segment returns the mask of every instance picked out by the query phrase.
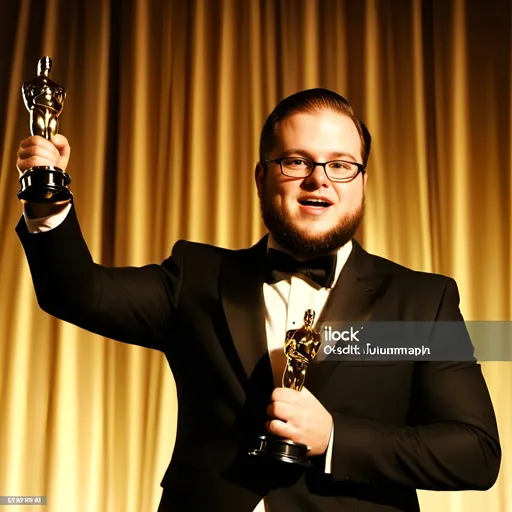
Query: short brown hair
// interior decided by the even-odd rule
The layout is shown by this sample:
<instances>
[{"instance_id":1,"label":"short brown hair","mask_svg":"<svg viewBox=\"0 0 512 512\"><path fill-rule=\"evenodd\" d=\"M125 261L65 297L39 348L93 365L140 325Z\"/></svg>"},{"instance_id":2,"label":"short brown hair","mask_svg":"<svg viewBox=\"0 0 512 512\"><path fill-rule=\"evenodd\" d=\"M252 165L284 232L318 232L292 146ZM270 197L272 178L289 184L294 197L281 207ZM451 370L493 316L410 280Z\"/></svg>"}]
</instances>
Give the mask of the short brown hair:
<instances>
[{"instance_id":1,"label":"short brown hair","mask_svg":"<svg viewBox=\"0 0 512 512\"><path fill-rule=\"evenodd\" d=\"M371 138L369 131L361 120L357 117L348 101L340 95L327 89L319 88L315 88L298 92L282 100L274 109L267 119L261 132L259 152L260 156L260 162L270 159L270 154L275 147L275 130L278 123L294 114L301 112L316 112L325 110L329 110L346 115L353 121L358 131L361 142L361 149L363 164L366 167L370 152Z\"/></svg>"}]
</instances>

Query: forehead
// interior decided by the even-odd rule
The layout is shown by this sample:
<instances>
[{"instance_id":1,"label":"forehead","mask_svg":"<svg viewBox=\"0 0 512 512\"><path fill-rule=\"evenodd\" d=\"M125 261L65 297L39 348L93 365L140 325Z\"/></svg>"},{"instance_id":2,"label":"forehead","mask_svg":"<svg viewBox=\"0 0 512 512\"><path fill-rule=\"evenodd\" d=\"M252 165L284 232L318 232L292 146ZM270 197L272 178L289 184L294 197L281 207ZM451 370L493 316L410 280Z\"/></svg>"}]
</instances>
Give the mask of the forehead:
<instances>
[{"instance_id":1,"label":"forehead","mask_svg":"<svg viewBox=\"0 0 512 512\"><path fill-rule=\"evenodd\" d=\"M319 159L327 158L330 153L347 153L353 155L359 162L361 158L361 142L359 133L353 120L346 115L328 110L311 113L302 112L294 114L283 120L277 125L275 134L276 152L281 153L292 150L299 150L309 153L312 158Z\"/></svg>"}]
</instances>

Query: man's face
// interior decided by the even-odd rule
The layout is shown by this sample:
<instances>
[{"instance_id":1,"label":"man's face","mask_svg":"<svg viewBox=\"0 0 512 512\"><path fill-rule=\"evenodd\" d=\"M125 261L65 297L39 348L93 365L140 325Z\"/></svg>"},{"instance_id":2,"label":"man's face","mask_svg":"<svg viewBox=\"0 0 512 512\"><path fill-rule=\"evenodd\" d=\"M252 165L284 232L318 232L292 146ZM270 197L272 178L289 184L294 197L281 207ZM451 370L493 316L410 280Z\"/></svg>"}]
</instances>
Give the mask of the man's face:
<instances>
[{"instance_id":1,"label":"man's face","mask_svg":"<svg viewBox=\"0 0 512 512\"><path fill-rule=\"evenodd\" d=\"M361 173L352 181L343 183L330 181L321 166L317 166L311 175L305 178L295 178L284 176L280 171L279 164L271 163L266 174L260 164L256 167L255 176L264 222L274 238L280 245L299 256L308 257L335 251L354 236L363 216L366 175ZM328 110L315 113L297 113L280 122L276 128L276 146L268 159L292 156L306 157L317 162L324 162L337 159L362 163L361 142L356 126L348 116ZM321 199L324 203L316 205L310 202L315 199Z\"/></svg>"}]
</instances>

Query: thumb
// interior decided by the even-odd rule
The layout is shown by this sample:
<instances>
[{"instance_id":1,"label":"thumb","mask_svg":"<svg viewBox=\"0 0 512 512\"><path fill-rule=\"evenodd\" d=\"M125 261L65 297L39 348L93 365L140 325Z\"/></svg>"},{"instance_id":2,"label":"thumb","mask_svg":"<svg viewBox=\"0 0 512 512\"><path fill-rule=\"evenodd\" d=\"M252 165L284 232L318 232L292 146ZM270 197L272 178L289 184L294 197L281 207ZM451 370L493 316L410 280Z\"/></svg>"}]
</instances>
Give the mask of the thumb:
<instances>
[{"instance_id":1,"label":"thumb","mask_svg":"<svg viewBox=\"0 0 512 512\"><path fill-rule=\"evenodd\" d=\"M52 144L56 147L62 157L67 158L69 158L70 152L70 146L68 141L66 137L60 134L56 134L51 140Z\"/></svg>"}]
</instances>

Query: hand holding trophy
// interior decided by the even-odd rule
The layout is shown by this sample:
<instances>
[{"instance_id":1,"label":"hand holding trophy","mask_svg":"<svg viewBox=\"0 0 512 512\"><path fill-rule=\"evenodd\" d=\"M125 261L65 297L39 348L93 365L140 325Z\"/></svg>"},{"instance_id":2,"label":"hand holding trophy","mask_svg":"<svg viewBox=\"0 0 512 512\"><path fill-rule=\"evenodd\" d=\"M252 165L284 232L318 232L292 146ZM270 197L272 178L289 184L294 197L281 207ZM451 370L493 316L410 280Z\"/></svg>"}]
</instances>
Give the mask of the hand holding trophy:
<instances>
[{"instance_id":1,"label":"hand holding trophy","mask_svg":"<svg viewBox=\"0 0 512 512\"><path fill-rule=\"evenodd\" d=\"M316 356L321 344L321 335L313 329L315 313L311 308L305 311L303 327L288 331L286 335L284 350L287 360L282 380L283 387L295 390L300 392L304 385L307 367ZM277 436L266 435L258 437L258 446L249 452L249 455L264 457L274 460L290 463L307 468L310 464L307 454L309 447Z\"/></svg>"},{"instance_id":2,"label":"hand holding trophy","mask_svg":"<svg viewBox=\"0 0 512 512\"><path fill-rule=\"evenodd\" d=\"M31 135L38 135L49 140L58 133L59 117L62 113L64 100L66 95L65 89L60 85L55 83L50 77L52 62L51 58L47 56L40 59L38 63L37 77L24 83L22 87L22 94L25 105L30 114L30 129ZM20 200L38 203L54 203L69 199L73 196L67 186L71 180L68 174L56 166L37 166L25 170L19 178L21 188L17 195Z\"/></svg>"}]
</instances>

